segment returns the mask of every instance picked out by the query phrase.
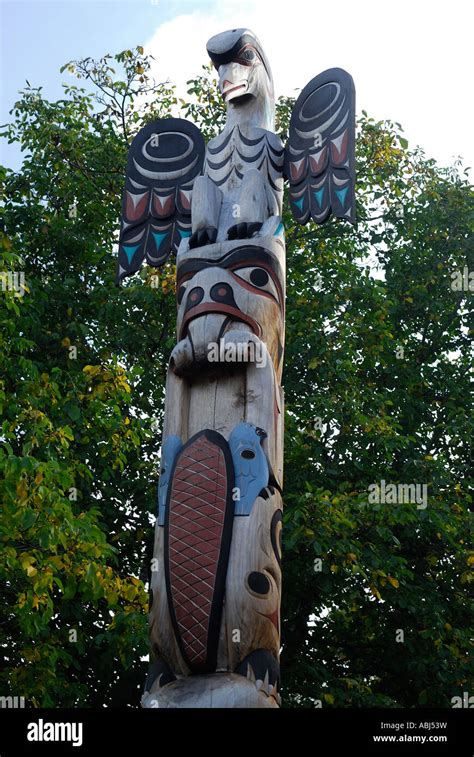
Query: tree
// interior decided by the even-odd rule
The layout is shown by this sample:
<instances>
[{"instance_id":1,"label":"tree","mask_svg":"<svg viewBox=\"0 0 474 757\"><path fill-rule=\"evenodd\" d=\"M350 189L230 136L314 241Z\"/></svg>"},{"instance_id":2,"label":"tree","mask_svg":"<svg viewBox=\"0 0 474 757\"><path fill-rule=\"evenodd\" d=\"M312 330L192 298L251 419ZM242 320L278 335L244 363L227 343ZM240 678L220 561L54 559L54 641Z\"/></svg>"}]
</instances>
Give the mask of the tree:
<instances>
[{"instance_id":1,"label":"tree","mask_svg":"<svg viewBox=\"0 0 474 757\"><path fill-rule=\"evenodd\" d=\"M459 167L441 169L418 149L410 151L399 124L374 121L362 113L358 137L358 226L331 221L322 227L296 227L285 204L288 265L286 369L286 454L283 637L283 695L286 706L446 706L468 686L470 616L466 593L474 557L469 550L469 445L474 425L468 407L470 291L454 290L452 274L472 265L473 204L471 190ZM4 135L21 144L27 155L19 172L2 169L2 270L24 272L26 292L2 291L2 483L0 641L7 659L0 674L4 688L37 705L137 705L147 666L146 588L151 550L166 361L174 343L174 263L170 262L158 273L146 267L118 291L113 285L116 245L127 146L135 133L152 118L168 116L178 103L173 87L150 79L150 62L141 49L66 64L87 86L65 85L64 99L51 104L29 86L15 105ZM207 67L189 84L191 100L178 106L209 137L221 129L225 114ZM369 502L369 486L383 482L428 485L428 506ZM293 100L279 99L278 130L284 139Z\"/></svg>"}]
</instances>

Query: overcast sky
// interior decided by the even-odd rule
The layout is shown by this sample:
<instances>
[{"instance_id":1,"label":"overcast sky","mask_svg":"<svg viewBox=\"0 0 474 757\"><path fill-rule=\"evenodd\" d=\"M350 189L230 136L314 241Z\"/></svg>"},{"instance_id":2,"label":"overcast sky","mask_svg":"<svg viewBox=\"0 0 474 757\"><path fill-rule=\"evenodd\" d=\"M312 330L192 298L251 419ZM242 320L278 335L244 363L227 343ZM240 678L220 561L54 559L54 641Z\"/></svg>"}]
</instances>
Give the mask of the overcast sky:
<instances>
[{"instance_id":1,"label":"overcast sky","mask_svg":"<svg viewBox=\"0 0 474 757\"><path fill-rule=\"evenodd\" d=\"M474 166L472 59L473 49L474 4L461 0L400 0L389 2L370 0L336 0L332 3L307 0L276 2L269 0L133 0L60 0L55 1L0 0L1 46L1 124L8 118L8 113L27 78L32 85L43 85L46 98L61 97L61 83L71 80L67 73L59 74L59 66L73 58L101 55L141 44L156 57L155 75L158 80L169 78L183 89L185 81L197 74L206 59L205 41L215 33L238 26L248 26L258 35L271 62L277 94L293 94L318 73L327 68L337 66L347 69L355 79L358 113L363 109L377 119L388 118L401 123L411 146L419 144L442 165L451 164L455 156L463 156L465 166ZM14 167L18 165L18 152L13 148L2 145L2 162Z\"/></svg>"}]
</instances>

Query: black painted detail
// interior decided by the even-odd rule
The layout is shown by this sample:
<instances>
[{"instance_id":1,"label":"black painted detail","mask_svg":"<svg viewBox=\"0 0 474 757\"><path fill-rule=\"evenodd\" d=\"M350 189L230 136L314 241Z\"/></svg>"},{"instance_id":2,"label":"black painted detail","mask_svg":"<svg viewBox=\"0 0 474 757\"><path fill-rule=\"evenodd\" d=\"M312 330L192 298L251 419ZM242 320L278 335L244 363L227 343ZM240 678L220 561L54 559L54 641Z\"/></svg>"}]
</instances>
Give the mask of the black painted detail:
<instances>
[{"instance_id":1,"label":"black painted detail","mask_svg":"<svg viewBox=\"0 0 474 757\"><path fill-rule=\"evenodd\" d=\"M154 267L160 267L172 253L176 252L184 234L189 233L191 225L191 202L194 180L202 171L204 161L205 145L203 137L198 128L184 119L169 118L152 121L142 128L135 137L129 149L123 196L116 281L118 286L125 277L138 271L143 261Z\"/></svg>"},{"instance_id":2,"label":"black painted detail","mask_svg":"<svg viewBox=\"0 0 474 757\"><path fill-rule=\"evenodd\" d=\"M188 259L178 265L177 272L177 276L178 282L184 276L190 274L194 274L206 268L218 266L227 269L235 266L241 262L249 265L262 263L266 263L274 273L276 280L283 281L283 273L278 260L275 255L264 249L256 245L243 245L226 253L220 258L212 259L198 258Z\"/></svg>"},{"instance_id":3,"label":"black painted detail","mask_svg":"<svg viewBox=\"0 0 474 757\"><path fill-rule=\"evenodd\" d=\"M252 284L256 286L261 287L265 286L269 282L269 277L268 272L261 268L255 268L250 274L249 278Z\"/></svg>"},{"instance_id":4,"label":"black painted detail","mask_svg":"<svg viewBox=\"0 0 474 757\"><path fill-rule=\"evenodd\" d=\"M280 364L282 360L283 354L283 346L279 338L278 337L278 341L277 354L278 364Z\"/></svg>"},{"instance_id":5,"label":"black painted detail","mask_svg":"<svg viewBox=\"0 0 474 757\"><path fill-rule=\"evenodd\" d=\"M257 680L264 680L268 671L269 684L272 686L276 683L278 689L280 684L280 668L279 663L272 653L268 650L262 649L258 649L250 653L235 669L235 673L247 677L248 673L248 666L251 666Z\"/></svg>"},{"instance_id":6,"label":"black painted detail","mask_svg":"<svg viewBox=\"0 0 474 757\"><path fill-rule=\"evenodd\" d=\"M249 450L248 449L244 450L240 453L242 458L247 459L254 459L255 457L255 453L253 450Z\"/></svg>"},{"instance_id":7,"label":"black painted detail","mask_svg":"<svg viewBox=\"0 0 474 757\"><path fill-rule=\"evenodd\" d=\"M194 287L188 292L186 302L186 311L190 310L193 307L197 306L202 300L204 296L204 290L200 287Z\"/></svg>"},{"instance_id":8,"label":"black painted detail","mask_svg":"<svg viewBox=\"0 0 474 757\"><path fill-rule=\"evenodd\" d=\"M282 529L278 528L278 524L282 522L282 510L277 510L274 514L272 518L270 529L270 534L272 546L278 563L281 568L282 554Z\"/></svg>"},{"instance_id":9,"label":"black painted detail","mask_svg":"<svg viewBox=\"0 0 474 757\"><path fill-rule=\"evenodd\" d=\"M293 108L289 128L289 138L285 153L284 176L289 182L290 205L294 219L303 226L311 219L321 225L333 214L352 223L356 222L355 193L355 91L353 79L344 69L332 68L321 73L308 83L298 97Z\"/></svg>"},{"instance_id":10,"label":"black painted detail","mask_svg":"<svg viewBox=\"0 0 474 757\"><path fill-rule=\"evenodd\" d=\"M250 589L254 592L258 594L264 595L268 594L271 587L270 582L266 575L262 572L254 571L249 574L247 578L248 585Z\"/></svg>"},{"instance_id":11,"label":"black painted detail","mask_svg":"<svg viewBox=\"0 0 474 757\"><path fill-rule=\"evenodd\" d=\"M186 291L186 286L183 285L179 287L177 294L177 301L178 307L181 303L183 298Z\"/></svg>"},{"instance_id":12,"label":"black painted detail","mask_svg":"<svg viewBox=\"0 0 474 757\"><path fill-rule=\"evenodd\" d=\"M216 240L217 236L217 228L213 227L207 227L203 229L199 229L190 236L189 241L189 247L192 248L201 247L209 244L213 244Z\"/></svg>"},{"instance_id":13,"label":"black painted detail","mask_svg":"<svg viewBox=\"0 0 474 757\"><path fill-rule=\"evenodd\" d=\"M237 60L240 50L246 45L251 45L257 53L266 70L268 76L271 80L271 73L268 61L264 51L259 41L249 29L239 28L232 31L232 36L228 33L215 35L207 43L207 52L217 70L220 65Z\"/></svg>"},{"instance_id":14,"label":"black painted detail","mask_svg":"<svg viewBox=\"0 0 474 757\"><path fill-rule=\"evenodd\" d=\"M162 660L157 660L151 664L148 672L144 688L144 692L150 692L156 679L161 675L159 686L160 688L176 680L176 677L166 662Z\"/></svg>"},{"instance_id":15,"label":"black painted detail","mask_svg":"<svg viewBox=\"0 0 474 757\"><path fill-rule=\"evenodd\" d=\"M212 301L220 303L229 305L233 307L237 308L232 288L230 285L224 282L219 282L214 284L210 290L210 297Z\"/></svg>"},{"instance_id":16,"label":"black painted detail","mask_svg":"<svg viewBox=\"0 0 474 757\"><path fill-rule=\"evenodd\" d=\"M253 235L258 233L262 227L262 223L258 222L241 222L236 224L228 229L228 240L239 239L250 239Z\"/></svg>"}]
</instances>

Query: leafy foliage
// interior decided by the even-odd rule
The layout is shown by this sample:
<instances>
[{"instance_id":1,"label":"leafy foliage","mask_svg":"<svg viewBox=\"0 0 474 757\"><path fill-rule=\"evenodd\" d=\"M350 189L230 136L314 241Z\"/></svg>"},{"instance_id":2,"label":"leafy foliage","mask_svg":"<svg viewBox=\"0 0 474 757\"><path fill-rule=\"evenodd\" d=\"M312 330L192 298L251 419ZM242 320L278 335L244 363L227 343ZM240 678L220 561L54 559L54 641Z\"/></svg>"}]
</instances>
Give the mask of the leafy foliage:
<instances>
[{"instance_id":1,"label":"leafy foliage","mask_svg":"<svg viewBox=\"0 0 474 757\"><path fill-rule=\"evenodd\" d=\"M469 447L474 425L467 399L472 306L468 291L452 291L450 273L472 267L473 195L458 166L442 170L419 149L410 151L399 124L374 121L363 113L358 131L358 226L331 221L322 227L296 227L285 204L288 265L286 369L286 457L283 624L283 695L286 706L404 706L445 706L470 685L469 627L473 624L466 596L474 559L470 551ZM2 516L0 523L0 643L6 655L0 674L2 690L25 697L36 706L137 705L147 663L141 661L147 651L146 599L167 357L174 343L174 264L161 270L158 287L152 269L145 269L119 290L112 285L127 143L149 119L168 116L179 105L172 86L151 81L149 61L141 48L65 66L88 86L66 85L64 100L49 102L29 86L15 105L3 135L21 145L26 156L19 172L1 169L2 194L1 270L25 272L25 294L2 290L1 417ZM205 66L178 107L210 138L221 129L225 115L209 70ZM381 481L428 484L428 507L368 503L368 486ZM293 100L283 97L277 105L278 127L284 139Z\"/></svg>"}]
</instances>

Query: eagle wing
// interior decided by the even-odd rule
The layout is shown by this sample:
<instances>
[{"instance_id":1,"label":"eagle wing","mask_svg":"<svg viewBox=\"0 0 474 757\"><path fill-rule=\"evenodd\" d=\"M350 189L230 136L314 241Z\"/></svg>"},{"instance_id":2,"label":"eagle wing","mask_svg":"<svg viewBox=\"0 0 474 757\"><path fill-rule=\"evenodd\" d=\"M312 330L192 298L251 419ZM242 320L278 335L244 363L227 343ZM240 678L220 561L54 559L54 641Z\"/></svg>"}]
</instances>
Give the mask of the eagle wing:
<instances>
[{"instance_id":1,"label":"eagle wing","mask_svg":"<svg viewBox=\"0 0 474 757\"><path fill-rule=\"evenodd\" d=\"M192 190L195 178L202 173L205 149L204 140L199 130L191 123L183 119L171 118L152 121L140 130L130 145L123 198L116 281L119 285L123 278L138 271L144 259L150 266L159 267L167 260L171 253L177 251L181 239L191 234L191 204Z\"/></svg>"},{"instance_id":2,"label":"eagle wing","mask_svg":"<svg viewBox=\"0 0 474 757\"><path fill-rule=\"evenodd\" d=\"M285 153L285 175L290 185L290 202L294 219L303 225L311 218L318 224L324 223L331 214L355 223L355 90L352 78L344 69L332 68L323 72L310 81L301 92L295 103L290 121L289 138Z\"/></svg>"}]
</instances>

